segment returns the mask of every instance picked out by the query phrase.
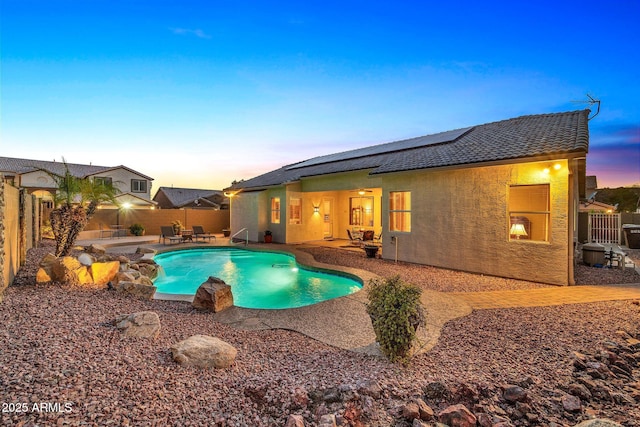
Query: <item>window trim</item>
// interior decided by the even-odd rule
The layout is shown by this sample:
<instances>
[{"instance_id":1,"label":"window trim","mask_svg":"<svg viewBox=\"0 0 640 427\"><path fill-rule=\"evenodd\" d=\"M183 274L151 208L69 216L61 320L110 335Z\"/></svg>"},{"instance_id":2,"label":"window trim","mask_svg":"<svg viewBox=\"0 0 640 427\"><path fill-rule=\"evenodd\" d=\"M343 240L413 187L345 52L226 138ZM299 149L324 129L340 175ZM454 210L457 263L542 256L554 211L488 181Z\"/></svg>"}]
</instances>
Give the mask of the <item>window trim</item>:
<instances>
[{"instance_id":1,"label":"window trim","mask_svg":"<svg viewBox=\"0 0 640 427\"><path fill-rule=\"evenodd\" d=\"M281 220L281 206L280 197L271 197L271 210L270 223L273 224L280 224ZM274 202L276 202L277 200L277 208L274 208Z\"/></svg>"},{"instance_id":2,"label":"window trim","mask_svg":"<svg viewBox=\"0 0 640 427\"><path fill-rule=\"evenodd\" d=\"M508 188L509 196L507 204L507 237L509 242L523 242L546 243L550 243L551 217L551 187L550 183L536 183L534 184L510 184ZM514 210L511 209L511 188L522 188L525 187L546 187L546 210L534 210L530 209ZM525 239L511 238L511 228L513 224L513 218L522 217L528 220L530 228L531 220L527 215L543 215L545 219L544 239L532 239L531 236Z\"/></svg>"},{"instance_id":3,"label":"window trim","mask_svg":"<svg viewBox=\"0 0 640 427\"><path fill-rule=\"evenodd\" d=\"M291 225L302 225L302 198L298 197L291 197L289 200L289 219L288 223ZM297 200L297 204L292 203ZM295 207L295 212L294 210Z\"/></svg>"},{"instance_id":4,"label":"window trim","mask_svg":"<svg viewBox=\"0 0 640 427\"><path fill-rule=\"evenodd\" d=\"M131 179L131 192L134 193L146 193L148 187L147 180L141 179ZM135 189L134 187L134 183L144 183L144 190Z\"/></svg>"}]
</instances>

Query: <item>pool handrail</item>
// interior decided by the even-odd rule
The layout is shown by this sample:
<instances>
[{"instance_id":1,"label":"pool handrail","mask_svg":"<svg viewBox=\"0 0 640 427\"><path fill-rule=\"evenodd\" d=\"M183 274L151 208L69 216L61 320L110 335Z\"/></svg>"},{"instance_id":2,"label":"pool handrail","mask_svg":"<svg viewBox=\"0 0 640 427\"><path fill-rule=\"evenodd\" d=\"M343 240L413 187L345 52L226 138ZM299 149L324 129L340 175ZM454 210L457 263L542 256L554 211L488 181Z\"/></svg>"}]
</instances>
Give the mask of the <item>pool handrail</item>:
<instances>
[{"instance_id":1,"label":"pool handrail","mask_svg":"<svg viewBox=\"0 0 640 427\"><path fill-rule=\"evenodd\" d=\"M231 236L229 242L232 243L233 243L233 239L239 234L244 231L246 232L245 245L248 245L249 241L249 231L247 227L244 227L237 232Z\"/></svg>"}]
</instances>

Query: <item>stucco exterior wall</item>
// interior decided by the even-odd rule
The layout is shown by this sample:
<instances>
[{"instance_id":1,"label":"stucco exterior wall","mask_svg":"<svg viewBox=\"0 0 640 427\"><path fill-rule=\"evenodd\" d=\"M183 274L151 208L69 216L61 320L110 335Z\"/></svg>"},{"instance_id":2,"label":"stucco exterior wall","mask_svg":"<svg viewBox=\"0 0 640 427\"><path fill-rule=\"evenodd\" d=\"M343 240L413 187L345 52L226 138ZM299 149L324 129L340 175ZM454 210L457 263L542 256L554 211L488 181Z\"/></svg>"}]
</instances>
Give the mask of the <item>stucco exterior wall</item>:
<instances>
[{"instance_id":1,"label":"stucco exterior wall","mask_svg":"<svg viewBox=\"0 0 640 427\"><path fill-rule=\"evenodd\" d=\"M560 160L561 168L545 174L542 169L549 166L549 162L534 163L453 170L391 174L385 177L383 183L383 212L388 212L388 195L390 191L411 191L411 233L389 232L388 237L394 236L397 247L390 237L383 241L383 256L388 259L396 259L405 261L498 276L503 276L554 284L568 285L568 219L570 203L568 197L568 163ZM550 184L550 224L548 241L509 240L508 194L510 185ZM388 231L388 214L383 214L383 228Z\"/></svg>"},{"instance_id":2,"label":"stucco exterior wall","mask_svg":"<svg viewBox=\"0 0 640 427\"><path fill-rule=\"evenodd\" d=\"M254 192L242 192L231 198L230 206L231 206L230 226L232 235L243 228L247 228L249 232L249 240L255 242L263 240L264 231L270 229L268 219L270 202L267 191L258 191ZM245 238L244 232L236 237Z\"/></svg>"}]
</instances>

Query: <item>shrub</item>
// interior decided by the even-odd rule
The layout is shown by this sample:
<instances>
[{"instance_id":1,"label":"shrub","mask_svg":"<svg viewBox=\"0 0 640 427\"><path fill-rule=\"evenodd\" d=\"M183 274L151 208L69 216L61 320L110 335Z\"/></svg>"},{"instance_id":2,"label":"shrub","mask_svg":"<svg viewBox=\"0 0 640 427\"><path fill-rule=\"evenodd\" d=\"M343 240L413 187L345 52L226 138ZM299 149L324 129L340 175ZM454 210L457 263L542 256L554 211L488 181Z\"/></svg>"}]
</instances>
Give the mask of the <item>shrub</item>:
<instances>
[{"instance_id":1,"label":"shrub","mask_svg":"<svg viewBox=\"0 0 640 427\"><path fill-rule=\"evenodd\" d=\"M144 233L145 229L141 224L137 223L135 223L129 227L129 230L132 235L138 236L142 236Z\"/></svg>"},{"instance_id":2,"label":"shrub","mask_svg":"<svg viewBox=\"0 0 640 427\"><path fill-rule=\"evenodd\" d=\"M391 362L399 361L404 363L408 360L411 348L416 337L416 329L420 326L424 326L425 320L424 309L420 303L421 289L414 285L403 282L399 276L385 279L372 279L369 283L367 311L371 319L374 331L382 352Z\"/></svg>"}]
</instances>

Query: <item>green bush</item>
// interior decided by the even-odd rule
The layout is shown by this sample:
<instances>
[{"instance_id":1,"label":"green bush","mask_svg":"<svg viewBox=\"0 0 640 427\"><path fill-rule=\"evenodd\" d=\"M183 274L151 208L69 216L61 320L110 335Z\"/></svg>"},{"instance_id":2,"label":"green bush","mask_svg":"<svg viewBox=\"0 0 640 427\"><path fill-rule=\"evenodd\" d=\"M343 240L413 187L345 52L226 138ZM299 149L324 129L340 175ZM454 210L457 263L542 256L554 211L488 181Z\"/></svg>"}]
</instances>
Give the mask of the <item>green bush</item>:
<instances>
[{"instance_id":1,"label":"green bush","mask_svg":"<svg viewBox=\"0 0 640 427\"><path fill-rule=\"evenodd\" d=\"M129 228L130 233L133 235L138 236L142 236L144 233L145 229L141 224L137 223L132 225Z\"/></svg>"},{"instance_id":2,"label":"green bush","mask_svg":"<svg viewBox=\"0 0 640 427\"><path fill-rule=\"evenodd\" d=\"M424 326L425 322L424 309L420 303L421 289L414 285L403 282L399 276L386 279L372 279L369 283L367 311L372 321L374 331L382 352L391 362L404 362L408 360L413 343L416 337L416 331L419 326Z\"/></svg>"}]
</instances>

